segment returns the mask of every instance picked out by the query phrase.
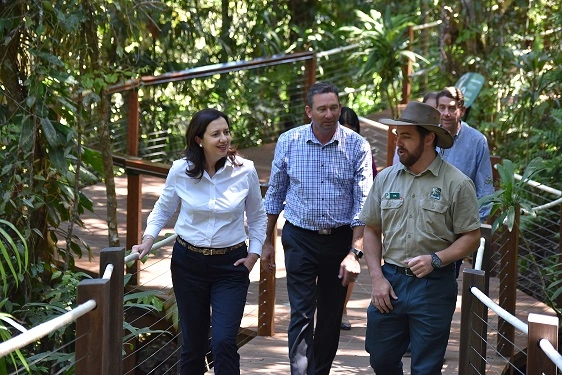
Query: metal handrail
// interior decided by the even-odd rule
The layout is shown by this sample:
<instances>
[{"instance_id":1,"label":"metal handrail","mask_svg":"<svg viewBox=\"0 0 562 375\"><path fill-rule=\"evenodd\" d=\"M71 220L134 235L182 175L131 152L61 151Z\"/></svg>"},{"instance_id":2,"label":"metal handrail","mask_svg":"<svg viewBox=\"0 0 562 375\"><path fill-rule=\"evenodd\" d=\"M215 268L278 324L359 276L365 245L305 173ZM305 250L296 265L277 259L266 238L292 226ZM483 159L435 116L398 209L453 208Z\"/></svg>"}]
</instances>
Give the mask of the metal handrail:
<instances>
[{"instance_id":1,"label":"metal handrail","mask_svg":"<svg viewBox=\"0 0 562 375\"><path fill-rule=\"evenodd\" d=\"M471 293L475 296L485 305L493 311L504 320L509 323L520 331L528 335L528 325L519 319L502 308L476 287L471 287L470 289Z\"/></svg>"},{"instance_id":2,"label":"metal handrail","mask_svg":"<svg viewBox=\"0 0 562 375\"><path fill-rule=\"evenodd\" d=\"M164 239L153 244L149 253L153 252L154 251L175 241L177 236L177 234L175 233L165 238ZM139 259L139 253L135 252L136 253L131 253L127 256L125 258L125 263L131 262Z\"/></svg>"},{"instance_id":3,"label":"metal handrail","mask_svg":"<svg viewBox=\"0 0 562 375\"><path fill-rule=\"evenodd\" d=\"M36 341L45 336L70 323L77 320L78 318L95 309L97 305L95 300L91 299L62 315L40 324L19 335L12 338L4 342L0 343L0 357L5 356L27 345Z\"/></svg>"}]
</instances>

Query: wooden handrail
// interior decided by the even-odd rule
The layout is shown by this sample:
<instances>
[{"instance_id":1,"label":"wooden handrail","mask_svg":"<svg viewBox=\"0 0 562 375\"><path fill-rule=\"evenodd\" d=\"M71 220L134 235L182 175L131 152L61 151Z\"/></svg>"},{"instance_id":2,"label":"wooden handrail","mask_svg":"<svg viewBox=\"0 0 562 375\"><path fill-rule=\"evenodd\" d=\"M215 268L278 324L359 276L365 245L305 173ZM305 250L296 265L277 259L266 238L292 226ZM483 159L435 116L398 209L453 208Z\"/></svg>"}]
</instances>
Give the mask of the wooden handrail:
<instances>
[{"instance_id":1,"label":"wooden handrail","mask_svg":"<svg viewBox=\"0 0 562 375\"><path fill-rule=\"evenodd\" d=\"M315 58L315 52L308 52L295 53L288 55L277 55L267 58L259 58L248 61L231 62L204 66L175 72L171 72L156 76L145 76L138 79L128 80L126 82L110 86L106 92L109 94L132 90L142 86L146 86L155 85L184 80L247 69L251 69L288 63L306 60L311 60Z\"/></svg>"}]
</instances>

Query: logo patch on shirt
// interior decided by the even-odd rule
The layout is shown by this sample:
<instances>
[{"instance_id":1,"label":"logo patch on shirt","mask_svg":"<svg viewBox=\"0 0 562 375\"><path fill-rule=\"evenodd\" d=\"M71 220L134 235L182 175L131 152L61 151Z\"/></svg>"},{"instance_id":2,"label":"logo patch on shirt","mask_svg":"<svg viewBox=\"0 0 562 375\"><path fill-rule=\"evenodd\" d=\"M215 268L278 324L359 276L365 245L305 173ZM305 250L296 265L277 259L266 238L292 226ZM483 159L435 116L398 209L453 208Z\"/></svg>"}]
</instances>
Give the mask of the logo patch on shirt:
<instances>
[{"instance_id":1,"label":"logo patch on shirt","mask_svg":"<svg viewBox=\"0 0 562 375\"><path fill-rule=\"evenodd\" d=\"M440 200L441 198L441 188L435 187L433 187L432 190L430 197L436 200Z\"/></svg>"},{"instance_id":2,"label":"logo patch on shirt","mask_svg":"<svg viewBox=\"0 0 562 375\"><path fill-rule=\"evenodd\" d=\"M385 193L385 199L400 199L400 193L398 192L389 192Z\"/></svg>"}]
</instances>

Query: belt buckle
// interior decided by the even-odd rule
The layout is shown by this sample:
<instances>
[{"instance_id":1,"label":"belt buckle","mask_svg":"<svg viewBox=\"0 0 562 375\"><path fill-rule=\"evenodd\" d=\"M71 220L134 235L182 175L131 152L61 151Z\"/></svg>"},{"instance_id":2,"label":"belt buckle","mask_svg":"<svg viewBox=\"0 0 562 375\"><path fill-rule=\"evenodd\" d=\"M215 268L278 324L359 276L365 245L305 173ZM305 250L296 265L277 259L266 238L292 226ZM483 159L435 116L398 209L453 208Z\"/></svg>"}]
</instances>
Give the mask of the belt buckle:
<instances>
[{"instance_id":1,"label":"belt buckle","mask_svg":"<svg viewBox=\"0 0 562 375\"><path fill-rule=\"evenodd\" d=\"M322 229L318 230L318 234L323 235L330 235L332 233L332 229L328 229L330 228L326 229Z\"/></svg>"},{"instance_id":2,"label":"belt buckle","mask_svg":"<svg viewBox=\"0 0 562 375\"><path fill-rule=\"evenodd\" d=\"M203 255L208 256L206 255L213 255L212 252L213 254L213 250L212 249L206 248L207 249L202 249L202 251Z\"/></svg>"},{"instance_id":3,"label":"belt buckle","mask_svg":"<svg viewBox=\"0 0 562 375\"><path fill-rule=\"evenodd\" d=\"M413 277L415 277L415 275L411 270L410 268L404 268L404 272L406 276Z\"/></svg>"}]
</instances>

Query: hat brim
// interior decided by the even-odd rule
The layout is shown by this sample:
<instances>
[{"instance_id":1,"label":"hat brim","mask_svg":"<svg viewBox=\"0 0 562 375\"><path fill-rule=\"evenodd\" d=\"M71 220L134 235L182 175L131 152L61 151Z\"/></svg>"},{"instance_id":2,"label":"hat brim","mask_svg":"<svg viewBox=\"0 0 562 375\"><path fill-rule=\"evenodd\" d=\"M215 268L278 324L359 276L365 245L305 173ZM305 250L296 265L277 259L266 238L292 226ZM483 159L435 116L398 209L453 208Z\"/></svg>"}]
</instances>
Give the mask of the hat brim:
<instances>
[{"instance_id":1,"label":"hat brim","mask_svg":"<svg viewBox=\"0 0 562 375\"><path fill-rule=\"evenodd\" d=\"M443 149L447 149L452 147L455 141L449 131L440 126L432 124L425 124L408 122L383 118L378 121L381 123L392 126L420 126L434 133L438 138L437 142L437 146Z\"/></svg>"}]
</instances>

